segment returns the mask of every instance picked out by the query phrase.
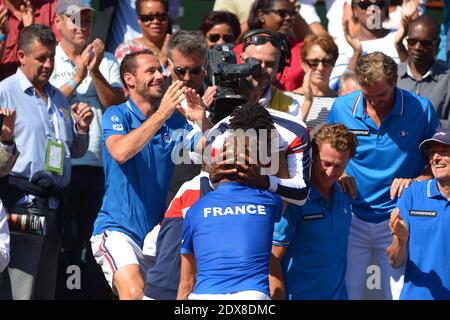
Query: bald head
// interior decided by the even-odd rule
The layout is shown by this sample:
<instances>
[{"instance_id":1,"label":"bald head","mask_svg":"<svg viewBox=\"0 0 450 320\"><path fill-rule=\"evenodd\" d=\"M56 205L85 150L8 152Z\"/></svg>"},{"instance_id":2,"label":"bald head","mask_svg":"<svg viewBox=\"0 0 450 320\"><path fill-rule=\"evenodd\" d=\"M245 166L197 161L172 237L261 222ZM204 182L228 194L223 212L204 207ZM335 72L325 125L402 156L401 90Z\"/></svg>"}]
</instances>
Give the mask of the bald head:
<instances>
[{"instance_id":1,"label":"bald head","mask_svg":"<svg viewBox=\"0 0 450 320\"><path fill-rule=\"evenodd\" d=\"M439 38L440 30L440 26L438 22L432 17L427 15L422 15L415 19L410 25L408 31L408 35L413 31L419 31L420 28L420 32L425 32L428 34L432 36L433 37L429 40L437 39Z\"/></svg>"}]
</instances>

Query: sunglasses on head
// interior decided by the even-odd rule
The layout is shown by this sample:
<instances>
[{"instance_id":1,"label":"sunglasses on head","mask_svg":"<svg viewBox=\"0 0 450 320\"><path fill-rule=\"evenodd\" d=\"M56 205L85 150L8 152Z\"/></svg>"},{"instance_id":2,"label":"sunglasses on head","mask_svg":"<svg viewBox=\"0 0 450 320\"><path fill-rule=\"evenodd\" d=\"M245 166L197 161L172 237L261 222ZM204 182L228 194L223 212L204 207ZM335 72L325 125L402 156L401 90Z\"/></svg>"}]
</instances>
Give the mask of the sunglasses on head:
<instances>
[{"instance_id":1,"label":"sunglasses on head","mask_svg":"<svg viewBox=\"0 0 450 320\"><path fill-rule=\"evenodd\" d=\"M375 1L376 2L364 1L365 0L358 2L358 6L363 10L367 10L370 6L378 6L378 7L383 9L386 8L387 3L383 0Z\"/></svg>"},{"instance_id":2,"label":"sunglasses on head","mask_svg":"<svg viewBox=\"0 0 450 320\"><path fill-rule=\"evenodd\" d=\"M406 40L408 45L411 46L415 46L418 42L423 47L430 47L435 43L436 39L430 40L420 40L412 38L407 38Z\"/></svg>"},{"instance_id":3,"label":"sunglasses on head","mask_svg":"<svg viewBox=\"0 0 450 320\"><path fill-rule=\"evenodd\" d=\"M209 34L208 36L208 40L213 43L215 43L219 41L219 39L224 39L222 40L226 43L234 43L235 39L236 38L232 35L227 34L223 35L217 34Z\"/></svg>"},{"instance_id":4,"label":"sunglasses on head","mask_svg":"<svg viewBox=\"0 0 450 320\"><path fill-rule=\"evenodd\" d=\"M152 14L144 15L140 15L139 18L143 23L151 22L155 19L158 19L158 21L163 22L167 20L168 18L168 17L167 13L159 13L157 14Z\"/></svg>"},{"instance_id":5,"label":"sunglasses on head","mask_svg":"<svg viewBox=\"0 0 450 320\"><path fill-rule=\"evenodd\" d=\"M269 41L274 47L278 48L282 47L280 41L269 35L259 34L250 37L246 37L244 40L244 48L251 44L258 45L263 45Z\"/></svg>"},{"instance_id":6,"label":"sunglasses on head","mask_svg":"<svg viewBox=\"0 0 450 320\"><path fill-rule=\"evenodd\" d=\"M183 77L188 73L191 75L198 75L204 70L203 67L204 66L199 66L192 68L187 68L175 67L174 65L173 69L174 73L179 77Z\"/></svg>"},{"instance_id":7,"label":"sunglasses on head","mask_svg":"<svg viewBox=\"0 0 450 320\"><path fill-rule=\"evenodd\" d=\"M296 11L294 10L283 9L275 10L271 9L273 10L268 10L268 12L272 12L276 14L282 18L283 19L287 17L287 16L294 17L296 15Z\"/></svg>"},{"instance_id":8,"label":"sunglasses on head","mask_svg":"<svg viewBox=\"0 0 450 320\"><path fill-rule=\"evenodd\" d=\"M322 59L324 60L316 59L306 59L306 62L309 67L313 69L317 68L320 63L325 67L330 67L334 65L333 59Z\"/></svg>"}]
</instances>

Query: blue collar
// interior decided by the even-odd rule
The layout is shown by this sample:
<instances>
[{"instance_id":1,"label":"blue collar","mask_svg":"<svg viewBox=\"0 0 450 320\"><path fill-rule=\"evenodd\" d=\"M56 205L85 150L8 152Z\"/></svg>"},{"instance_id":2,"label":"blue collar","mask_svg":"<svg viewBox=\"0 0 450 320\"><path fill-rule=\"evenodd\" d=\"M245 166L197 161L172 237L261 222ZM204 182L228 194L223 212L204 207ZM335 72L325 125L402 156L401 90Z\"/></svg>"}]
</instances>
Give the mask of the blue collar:
<instances>
[{"instance_id":1,"label":"blue collar","mask_svg":"<svg viewBox=\"0 0 450 320\"><path fill-rule=\"evenodd\" d=\"M134 103L131 99L130 97L126 103L128 109L142 122L143 122L148 118L144 116L140 110Z\"/></svg>"},{"instance_id":2,"label":"blue collar","mask_svg":"<svg viewBox=\"0 0 450 320\"><path fill-rule=\"evenodd\" d=\"M436 178L432 179L427 182L427 197L432 198L438 197L442 197L445 198L440 192L437 186L437 182Z\"/></svg>"},{"instance_id":3,"label":"blue collar","mask_svg":"<svg viewBox=\"0 0 450 320\"><path fill-rule=\"evenodd\" d=\"M393 108L390 114L395 115L399 115L399 116L403 115L404 109L404 94L402 89L396 88L395 89L395 103ZM365 99L361 92L360 92L354 104L352 111L352 113L355 117L360 118L364 118L367 114L366 108L365 105Z\"/></svg>"},{"instance_id":4,"label":"blue collar","mask_svg":"<svg viewBox=\"0 0 450 320\"><path fill-rule=\"evenodd\" d=\"M325 200L315 186L311 184L310 192L308 198L310 200L324 199ZM341 190L341 189L338 183L336 181L333 188L333 194L336 192Z\"/></svg>"},{"instance_id":5,"label":"blue collar","mask_svg":"<svg viewBox=\"0 0 450 320\"><path fill-rule=\"evenodd\" d=\"M25 94L28 90L32 89L33 91L35 90L34 86L31 82L26 76L23 72L20 67L19 67L16 72L16 79L18 80L20 87ZM48 83L47 82L44 86L45 91L46 89L47 94L49 94L53 95L54 93L52 86Z\"/></svg>"}]
</instances>

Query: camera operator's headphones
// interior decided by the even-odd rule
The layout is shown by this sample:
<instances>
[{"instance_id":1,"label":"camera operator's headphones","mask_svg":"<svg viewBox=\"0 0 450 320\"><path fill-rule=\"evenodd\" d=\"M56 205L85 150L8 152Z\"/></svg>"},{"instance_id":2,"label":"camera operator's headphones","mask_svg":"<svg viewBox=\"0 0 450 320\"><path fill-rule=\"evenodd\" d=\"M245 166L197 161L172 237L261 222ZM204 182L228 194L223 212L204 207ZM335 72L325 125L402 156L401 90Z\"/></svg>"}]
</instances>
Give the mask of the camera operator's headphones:
<instances>
[{"instance_id":1,"label":"camera operator's headphones","mask_svg":"<svg viewBox=\"0 0 450 320\"><path fill-rule=\"evenodd\" d=\"M245 33L243 39L243 52L250 44L258 45L262 45L269 41L272 45L280 50L281 54L279 66L277 72L281 72L285 66L289 66L291 61L291 50L290 45L286 38L283 34L266 29L260 28L262 29L257 29L251 30Z\"/></svg>"}]
</instances>

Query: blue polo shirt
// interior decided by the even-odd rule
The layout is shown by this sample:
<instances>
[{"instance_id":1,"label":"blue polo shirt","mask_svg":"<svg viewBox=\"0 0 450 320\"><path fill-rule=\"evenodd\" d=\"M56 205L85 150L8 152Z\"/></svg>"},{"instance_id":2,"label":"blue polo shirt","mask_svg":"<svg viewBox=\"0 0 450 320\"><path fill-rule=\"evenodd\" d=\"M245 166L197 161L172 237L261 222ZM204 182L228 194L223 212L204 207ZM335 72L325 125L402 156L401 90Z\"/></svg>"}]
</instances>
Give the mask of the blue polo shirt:
<instances>
[{"instance_id":1,"label":"blue polo shirt","mask_svg":"<svg viewBox=\"0 0 450 320\"><path fill-rule=\"evenodd\" d=\"M346 96L338 97L331 108L328 119L328 123L342 123L357 135L358 141L356 154L348 163L345 173L356 178L358 193L358 198L352 201L352 208L355 215L364 221L378 223L388 219L397 199L390 200L390 186L395 178L414 178L421 174L425 167L425 159L418 147L423 140L432 137L438 126L438 121L430 101L405 90L396 88L395 104L391 113L382 120L380 127L377 126L367 113L365 99L359 90Z\"/></svg>"},{"instance_id":2,"label":"blue polo shirt","mask_svg":"<svg viewBox=\"0 0 450 320\"><path fill-rule=\"evenodd\" d=\"M282 263L287 299L292 300L325 299L347 299L347 294L345 282L347 243L351 219L351 204L350 197L340 189L337 183L332 198L331 204L324 199L313 185L307 201L303 206L290 205L287 209L279 222L275 224L273 246L286 246L287 250L283 258Z\"/></svg>"},{"instance_id":3,"label":"blue polo shirt","mask_svg":"<svg viewBox=\"0 0 450 320\"><path fill-rule=\"evenodd\" d=\"M174 163L172 159L172 151L177 151L179 146L186 146L192 150L195 143L201 136L201 132L198 128L194 129L183 116L176 112L165 122L143 149L132 158L122 164L113 159L105 145L106 139L112 135L124 135L141 126L146 118L130 99L126 103L108 108L103 117L102 123L103 129L102 146L105 177L106 183L102 206L94 225L93 235L102 234L106 230L112 230L122 232L132 238L142 248L144 238L151 229L163 219L168 187L174 168ZM195 131L198 135L192 135Z\"/></svg>"},{"instance_id":4,"label":"blue polo shirt","mask_svg":"<svg viewBox=\"0 0 450 320\"><path fill-rule=\"evenodd\" d=\"M181 254L195 254L197 271L196 282L193 293L200 294L223 294L251 290L259 291L269 295L269 285L268 278L271 253L271 245L274 223L280 219L282 207L281 197L276 194L270 192L252 188L236 182L224 182L214 191L203 196L188 210L183 223L183 237L181 249Z\"/></svg>"},{"instance_id":5,"label":"blue polo shirt","mask_svg":"<svg viewBox=\"0 0 450 320\"><path fill-rule=\"evenodd\" d=\"M415 182L407 189L403 193L397 204L401 216L408 225L409 231L408 256L406 262L404 284L401 292L400 299L424 299L450 299L450 201L441 194L437 186L437 181L435 179L420 182Z\"/></svg>"}]
</instances>

